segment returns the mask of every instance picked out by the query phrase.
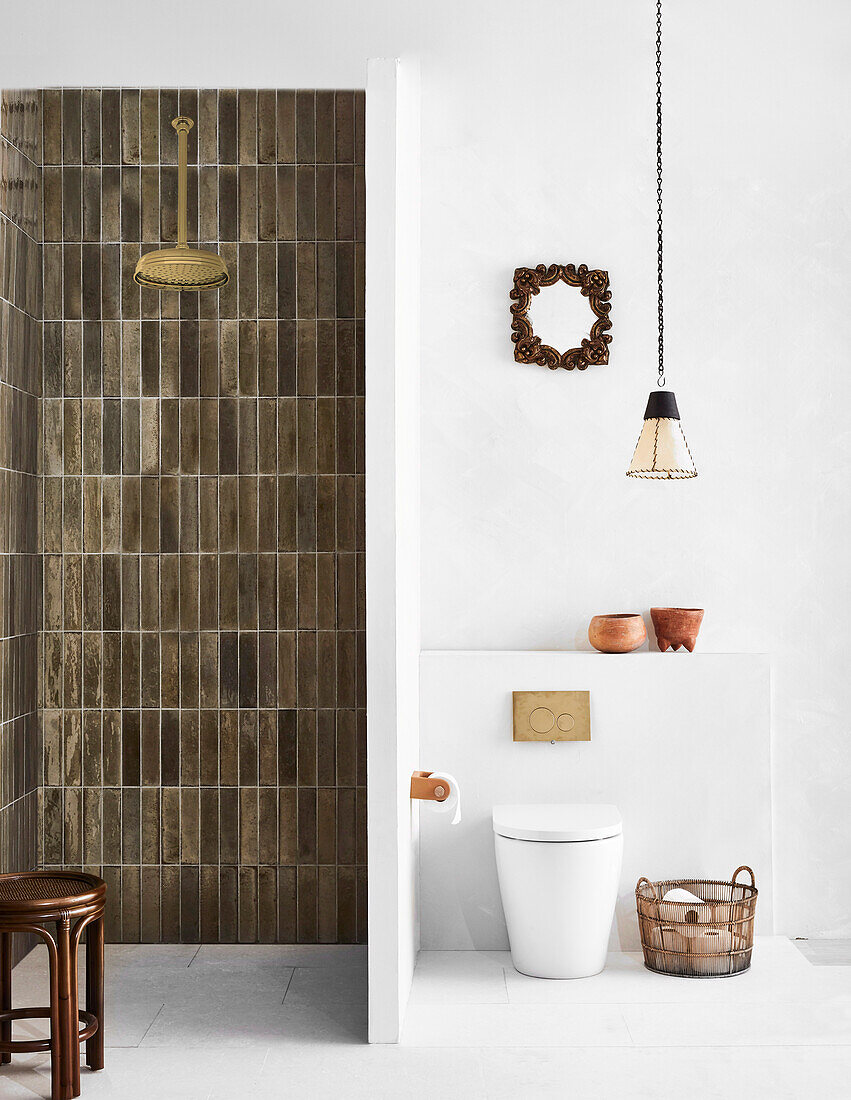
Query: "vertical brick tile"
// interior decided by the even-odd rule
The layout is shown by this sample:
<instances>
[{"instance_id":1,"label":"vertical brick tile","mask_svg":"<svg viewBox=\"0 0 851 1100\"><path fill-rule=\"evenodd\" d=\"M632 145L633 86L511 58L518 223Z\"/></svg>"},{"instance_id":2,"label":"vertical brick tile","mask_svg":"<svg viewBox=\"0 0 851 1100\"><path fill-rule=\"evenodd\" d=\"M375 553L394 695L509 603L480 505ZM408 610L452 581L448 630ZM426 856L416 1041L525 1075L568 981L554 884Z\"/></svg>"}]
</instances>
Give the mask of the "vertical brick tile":
<instances>
[{"instance_id":1,"label":"vertical brick tile","mask_svg":"<svg viewBox=\"0 0 851 1100\"><path fill-rule=\"evenodd\" d=\"M42 343L10 382L42 405L43 498L41 539L43 607L42 663L43 733L42 859L50 866L102 866L112 897L108 936L129 941L353 942L366 936L365 736L363 612L363 94L342 91L67 89L43 94L44 296L31 324L45 318ZM138 288L131 277L141 251L176 237L177 142L169 121L180 111L196 120L189 144L189 236L222 251L232 282L216 295L162 295ZM22 685L17 708L34 707L35 689ZM0 544L0 571L12 568Z\"/></svg>"}]
</instances>

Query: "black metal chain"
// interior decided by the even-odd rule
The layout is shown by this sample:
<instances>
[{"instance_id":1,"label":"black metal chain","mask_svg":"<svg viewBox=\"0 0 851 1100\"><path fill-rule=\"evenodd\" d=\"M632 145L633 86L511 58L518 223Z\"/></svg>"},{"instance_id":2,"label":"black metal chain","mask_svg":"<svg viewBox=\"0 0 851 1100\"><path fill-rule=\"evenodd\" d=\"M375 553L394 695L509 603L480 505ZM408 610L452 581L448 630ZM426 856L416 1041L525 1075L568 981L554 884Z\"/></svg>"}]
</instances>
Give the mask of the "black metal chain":
<instances>
[{"instance_id":1,"label":"black metal chain","mask_svg":"<svg viewBox=\"0 0 851 1100\"><path fill-rule=\"evenodd\" d=\"M658 378L657 383L660 387L665 385L664 360L664 305L663 282L663 214L662 191L662 79L661 60L662 38L662 0L656 0L656 116L657 188L657 269L658 291Z\"/></svg>"}]
</instances>

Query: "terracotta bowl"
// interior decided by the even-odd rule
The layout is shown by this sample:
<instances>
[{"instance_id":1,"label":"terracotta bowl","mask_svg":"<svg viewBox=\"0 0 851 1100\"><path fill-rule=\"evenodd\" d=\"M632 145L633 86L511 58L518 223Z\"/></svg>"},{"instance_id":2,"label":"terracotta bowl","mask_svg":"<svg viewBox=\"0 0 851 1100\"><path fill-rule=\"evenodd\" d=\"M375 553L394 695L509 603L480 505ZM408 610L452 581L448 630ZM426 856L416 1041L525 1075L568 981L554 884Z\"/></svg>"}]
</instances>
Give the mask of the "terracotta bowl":
<instances>
[{"instance_id":1,"label":"terracotta bowl","mask_svg":"<svg viewBox=\"0 0 851 1100\"><path fill-rule=\"evenodd\" d=\"M647 635L644 621L642 615L631 613L624 614L611 614L594 616L589 624L588 637L593 647L602 653L626 653L637 649L646 639Z\"/></svg>"},{"instance_id":2,"label":"terracotta bowl","mask_svg":"<svg viewBox=\"0 0 851 1100\"><path fill-rule=\"evenodd\" d=\"M676 608L651 608L651 615L660 651L666 651L669 647L676 650L684 646L690 653L694 649L704 614L704 609Z\"/></svg>"}]
</instances>

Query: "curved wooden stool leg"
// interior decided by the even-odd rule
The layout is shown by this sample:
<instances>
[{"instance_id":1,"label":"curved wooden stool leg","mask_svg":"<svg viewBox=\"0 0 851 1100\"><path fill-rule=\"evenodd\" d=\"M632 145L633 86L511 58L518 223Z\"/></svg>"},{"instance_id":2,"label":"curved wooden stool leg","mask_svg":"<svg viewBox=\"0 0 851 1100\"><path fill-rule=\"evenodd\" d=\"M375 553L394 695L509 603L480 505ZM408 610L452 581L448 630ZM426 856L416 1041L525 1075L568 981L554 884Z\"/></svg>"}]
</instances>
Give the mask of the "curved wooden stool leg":
<instances>
[{"instance_id":1,"label":"curved wooden stool leg","mask_svg":"<svg viewBox=\"0 0 851 1100\"><path fill-rule=\"evenodd\" d=\"M5 1011L12 1010L12 994L11 933L3 931L0 935L0 1010ZM7 1042L12 1039L12 1026L11 1021L5 1021L0 1026L0 1041ZM11 1053L0 1054L0 1064L7 1064L11 1062Z\"/></svg>"},{"instance_id":2,"label":"curved wooden stool leg","mask_svg":"<svg viewBox=\"0 0 851 1100\"><path fill-rule=\"evenodd\" d=\"M104 1068L104 1010L103 987L104 965L104 921L102 916L88 924L86 931L86 1009L98 1019L98 1030L86 1043L86 1065L93 1070L100 1070Z\"/></svg>"},{"instance_id":3,"label":"curved wooden stool leg","mask_svg":"<svg viewBox=\"0 0 851 1100\"><path fill-rule=\"evenodd\" d=\"M62 1036L59 1006L59 962L56 941L45 929L44 936L48 948L50 988L50 1027L51 1045L50 1049L51 1061L51 1100L63 1100L62 1083L62 1062L61 1058Z\"/></svg>"},{"instance_id":4,"label":"curved wooden stool leg","mask_svg":"<svg viewBox=\"0 0 851 1100\"><path fill-rule=\"evenodd\" d=\"M78 1036L79 1024L76 963L76 953L71 951L70 919L63 917L58 923L57 945L58 951L58 989L60 1088L58 1100L72 1100L80 1095L80 1065Z\"/></svg>"}]
</instances>

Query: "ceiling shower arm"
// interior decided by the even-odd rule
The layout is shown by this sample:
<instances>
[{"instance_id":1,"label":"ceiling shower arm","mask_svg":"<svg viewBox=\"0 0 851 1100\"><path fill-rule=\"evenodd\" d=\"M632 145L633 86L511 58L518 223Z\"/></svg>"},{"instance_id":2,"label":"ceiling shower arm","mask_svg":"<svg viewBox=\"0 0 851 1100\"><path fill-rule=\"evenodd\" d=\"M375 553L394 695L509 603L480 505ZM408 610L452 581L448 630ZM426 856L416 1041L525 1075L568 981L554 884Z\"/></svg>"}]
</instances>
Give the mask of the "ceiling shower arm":
<instances>
[{"instance_id":1,"label":"ceiling shower arm","mask_svg":"<svg viewBox=\"0 0 851 1100\"><path fill-rule=\"evenodd\" d=\"M143 254L136 265L133 278L137 284L161 290L198 291L220 288L229 282L228 267L217 252L188 246L187 189L187 136L194 122L186 116L179 116L171 121L178 136L178 198L177 241L175 247L162 248Z\"/></svg>"},{"instance_id":2,"label":"ceiling shower arm","mask_svg":"<svg viewBox=\"0 0 851 1100\"><path fill-rule=\"evenodd\" d=\"M193 124L192 119L181 115L171 122L178 136L178 209L177 248L187 248L188 223L187 212L187 135Z\"/></svg>"}]
</instances>

